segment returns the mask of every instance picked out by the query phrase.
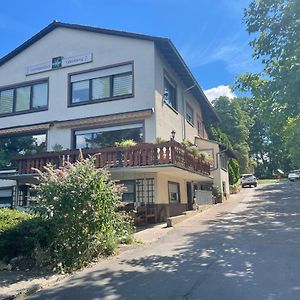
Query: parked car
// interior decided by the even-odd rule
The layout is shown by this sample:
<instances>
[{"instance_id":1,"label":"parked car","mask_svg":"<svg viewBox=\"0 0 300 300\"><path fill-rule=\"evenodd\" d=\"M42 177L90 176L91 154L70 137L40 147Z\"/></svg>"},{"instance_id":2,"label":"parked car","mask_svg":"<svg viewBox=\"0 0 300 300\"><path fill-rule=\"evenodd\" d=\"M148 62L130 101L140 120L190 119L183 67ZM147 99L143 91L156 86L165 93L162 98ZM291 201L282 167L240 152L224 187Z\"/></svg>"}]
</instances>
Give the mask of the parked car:
<instances>
[{"instance_id":1,"label":"parked car","mask_svg":"<svg viewBox=\"0 0 300 300\"><path fill-rule=\"evenodd\" d=\"M294 170L290 171L288 175L288 179L291 181L299 180L300 178L300 170Z\"/></svg>"},{"instance_id":2,"label":"parked car","mask_svg":"<svg viewBox=\"0 0 300 300\"><path fill-rule=\"evenodd\" d=\"M250 187L252 186L256 187L257 185L257 178L252 174L242 174L241 177L241 181L240 179L241 183L243 189L245 186L249 186Z\"/></svg>"}]
</instances>

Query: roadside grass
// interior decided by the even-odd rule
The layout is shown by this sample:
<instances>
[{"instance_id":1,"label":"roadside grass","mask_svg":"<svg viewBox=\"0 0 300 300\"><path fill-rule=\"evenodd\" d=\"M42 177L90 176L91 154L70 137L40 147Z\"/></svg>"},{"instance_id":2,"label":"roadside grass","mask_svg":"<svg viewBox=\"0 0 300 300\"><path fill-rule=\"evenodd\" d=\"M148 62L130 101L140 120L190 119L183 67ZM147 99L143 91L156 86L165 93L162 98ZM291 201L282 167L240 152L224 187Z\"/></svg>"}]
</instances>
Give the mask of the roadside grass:
<instances>
[{"instance_id":1,"label":"roadside grass","mask_svg":"<svg viewBox=\"0 0 300 300\"><path fill-rule=\"evenodd\" d=\"M258 179L258 184L270 184L281 183L287 181L287 179L286 178L280 179L276 179L272 178L274 179Z\"/></svg>"}]
</instances>

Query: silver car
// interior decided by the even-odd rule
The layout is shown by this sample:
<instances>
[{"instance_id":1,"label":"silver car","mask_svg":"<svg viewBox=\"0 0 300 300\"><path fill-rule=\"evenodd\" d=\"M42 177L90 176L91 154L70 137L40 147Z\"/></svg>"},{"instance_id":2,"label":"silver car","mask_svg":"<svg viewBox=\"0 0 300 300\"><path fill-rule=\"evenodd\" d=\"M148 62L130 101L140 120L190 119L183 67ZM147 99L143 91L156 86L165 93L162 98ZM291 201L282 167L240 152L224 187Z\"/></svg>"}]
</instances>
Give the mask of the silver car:
<instances>
[{"instance_id":1,"label":"silver car","mask_svg":"<svg viewBox=\"0 0 300 300\"><path fill-rule=\"evenodd\" d=\"M288 179L291 181L299 180L300 178L300 170L294 170L290 171L288 175Z\"/></svg>"},{"instance_id":2,"label":"silver car","mask_svg":"<svg viewBox=\"0 0 300 300\"><path fill-rule=\"evenodd\" d=\"M243 188L246 186L252 187L250 186L252 186L256 187L257 185L257 178L252 174L242 174L241 177L240 182L241 180L241 184Z\"/></svg>"}]
</instances>

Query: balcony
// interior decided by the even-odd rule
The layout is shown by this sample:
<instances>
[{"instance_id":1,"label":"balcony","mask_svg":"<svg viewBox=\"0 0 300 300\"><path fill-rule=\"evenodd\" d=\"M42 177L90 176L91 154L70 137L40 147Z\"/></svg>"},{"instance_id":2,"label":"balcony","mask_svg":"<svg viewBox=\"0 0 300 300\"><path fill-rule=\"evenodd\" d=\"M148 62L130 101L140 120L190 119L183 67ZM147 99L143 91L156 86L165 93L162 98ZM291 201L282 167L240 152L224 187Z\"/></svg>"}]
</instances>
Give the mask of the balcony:
<instances>
[{"instance_id":1,"label":"balcony","mask_svg":"<svg viewBox=\"0 0 300 300\"><path fill-rule=\"evenodd\" d=\"M135 146L127 148L116 147L92 149L86 149L82 150L83 156L95 155L96 159L95 163L97 168L101 168L105 167L112 168L135 167L156 167L166 165L182 168L206 176L210 175L210 164L206 160L199 158L195 158L193 154L182 146L180 143L173 141L156 144L139 144ZM36 173L34 169L38 169L42 171L44 166L50 163L57 167L61 167L67 162L75 162L79 157L79 150L63 150L65 151L53 152L45 152L32 155L18 156L14 158L17 172L19 174L32 174Z\"/></svg>"}]
</instances>

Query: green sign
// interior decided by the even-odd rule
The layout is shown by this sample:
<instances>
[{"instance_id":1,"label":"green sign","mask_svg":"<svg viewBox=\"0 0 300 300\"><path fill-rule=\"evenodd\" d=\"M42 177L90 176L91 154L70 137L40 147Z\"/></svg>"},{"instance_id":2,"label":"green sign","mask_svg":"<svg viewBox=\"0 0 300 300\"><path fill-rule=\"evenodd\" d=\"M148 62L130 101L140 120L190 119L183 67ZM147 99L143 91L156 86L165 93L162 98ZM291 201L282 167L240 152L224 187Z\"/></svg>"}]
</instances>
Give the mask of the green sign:
<instances>
[{"instance_id":1,"label":"green sign","mask_svg":"<svg viewBox=\"0 0 300 300\"><path fill-rule=\"evenodd\" d=\"M62 58L61 56L59 57L52 58L52 69L61 68L62 66Z\"/></svg>"}]
</instances>

